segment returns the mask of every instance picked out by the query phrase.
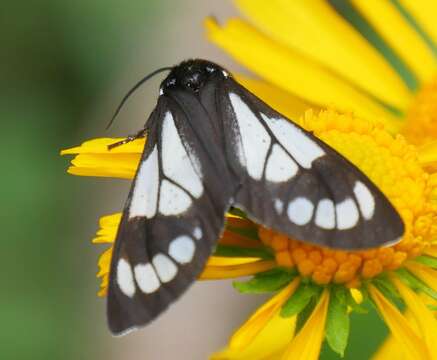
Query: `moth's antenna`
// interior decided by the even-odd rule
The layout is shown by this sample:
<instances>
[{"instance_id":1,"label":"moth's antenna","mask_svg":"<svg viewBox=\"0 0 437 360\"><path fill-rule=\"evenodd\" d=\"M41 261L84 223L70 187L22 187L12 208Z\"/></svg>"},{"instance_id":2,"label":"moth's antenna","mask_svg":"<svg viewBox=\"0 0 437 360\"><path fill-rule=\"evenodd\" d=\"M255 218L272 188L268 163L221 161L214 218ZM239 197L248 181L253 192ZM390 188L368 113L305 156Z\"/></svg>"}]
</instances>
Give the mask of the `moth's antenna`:
<instances>
[{"instance_id":1,"label":"moth's antenna","mask_svg":"<svg viewBox=\"0 0 437 360\"><path fill-rule=\"evenodd\" d=\"M151 78L161 72L166 71L172 70L172 67L165 67L158 69L149 74L142 79L129 90L127 94L126 94L117 108L113 116L105 129L109 129L112 124L127 100L138 88Z\"/></svg>"}]
</instances>

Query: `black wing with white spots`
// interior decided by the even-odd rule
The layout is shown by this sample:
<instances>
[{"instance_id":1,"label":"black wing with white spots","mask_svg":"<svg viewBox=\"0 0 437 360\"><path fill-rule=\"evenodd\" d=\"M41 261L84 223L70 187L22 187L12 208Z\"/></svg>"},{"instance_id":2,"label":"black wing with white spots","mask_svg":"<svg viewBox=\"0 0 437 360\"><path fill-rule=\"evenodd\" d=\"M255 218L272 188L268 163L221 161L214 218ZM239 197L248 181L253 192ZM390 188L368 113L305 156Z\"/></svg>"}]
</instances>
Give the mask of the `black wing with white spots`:
<instances>
[{"instance_id":1,"label":"black wing with white spots","mask_svg":"<svg viewBox=\"0 0 437 360\"><path fill-rule=\"evenodd\" d=\"M169 306L196 278L204 267L223 229L225 212L232 205L242 208L252 218L259 223L300 240L334 248L361 249L386 245L399 240L404 230L403 223L392 205L364 174L337 152L272 109L240 85L220 66L204 60L189 60L174 67L162 84L157 106L146 124L147 142L126 203L114 246L110 272L107 313L110 329L116 335L147 324Z\"/></svg>"},{"instance_id":2,"label":"black wing with white spots","mask_svg":"<svg viewBox=\"0 0 437 360\"><path fill-rule=\"evenodd\" d=\"M386 245L399 241L404 231L402 220L388 200L374 184L358 169L341 155L311 134L272 109L230 78L221 88L218 108L222 110L228 153L227 157L230 165L239 176L241 184L234 197L236 206L242 208L257 222L300 240L334 248L351 249L360 249Z\"/></svg>"},{"instance_id":3,"label":"black wing with white spots","mask_svg":"<svg viewBox=\"0 0 437 360\"><path fill-rule=\"evenodd\" d=\"M107 311L109 326L113 334L122 334L131 329L145 325L156 317L188 287L201 272L219 237L224 224L224 215L229 206L231 194L217 163L213 163L209 157L214 152L210 149L206 152L200 139L211 138L208 127L193 130L190 121L177 103L171 99L164 96L159 99L158 105L148 122L148 137L146 146L124 210L115 243L111 265ZM206 115L198 102L196 109L195 101L190 111L197 111L197 117Z\"/></svg>"}]
</instances>

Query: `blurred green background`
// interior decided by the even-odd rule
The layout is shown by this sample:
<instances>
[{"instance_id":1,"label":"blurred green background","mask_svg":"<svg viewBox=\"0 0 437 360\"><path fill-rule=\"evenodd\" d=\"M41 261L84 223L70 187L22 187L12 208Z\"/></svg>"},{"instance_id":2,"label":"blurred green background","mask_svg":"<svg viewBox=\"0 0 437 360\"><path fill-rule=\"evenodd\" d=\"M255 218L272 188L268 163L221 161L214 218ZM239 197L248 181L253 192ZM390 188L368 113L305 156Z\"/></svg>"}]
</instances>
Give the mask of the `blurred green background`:
<instances>
[{"instance_id":1,"label":"blurred green background","mask_svg":"<svg viewBox=\"0 0 437 360\"><path fill-rule=\"evenodd\" d=\"M0 40L1 46L1 127L3 138L1 142L3 205L0 210L3 239L2 283L7 285L1 300L0 359L56 359L99 358L103 348L96 345L100 338L86 321L91 313L86 301L92 302L95 292L95 253L89 244L96 222L91 198L87 195L97 189L96 181L87 182L65 175L67 160L58 156L59 150L77 143L90 136L97 135L93 128L103 130L105 118L92 126L88 124L95 108L124 66L126 52L130 51L132 34L148 35L144 26L157 11L156 3L152 1L119 2L110 0L74 1L39 0L2 3ZM141 45L147 46L147 37Z\"/></svg>"},{"instance_id":2,"label":"blurred green background","mask_svg":"<svg viewBox=\"0 0 437 360\"><path fill-rule=\"evenodd\" d=\"M159 79L153 80L131 102L111 131L106 132L104 128L118 102L130 85L146 73L158 67L173 64L187 57L207 57L228 66L233 70L239 67L203 39L202 19L211 14L224 17L236 13L230 2L184 0L177 2L170 1L62 0L29 1L23 2L3 2L0 13L1 65L0 127L2 136L0 147L2 170L1 184L3 204L0 208L3 250L0 277L4 285L0 302L0 359L172 359L205 359L207 354L223 345L230 333L262 300L239 296L228 283L200 283L157 322L142 331L121 339L112 338L106 329L104 301L95 296L99 284L95 278L97 256L103 250L89 244L101 215L117 211L122 207L128 184L122 181L72 177L65 173L69 159L59 157L59 149L72 146L92 137L127 134L142 126L156 99ZM346 358L367 359L385 330L373 314L368 316L359 316L352 329L353 339ZM323 358L337 358L326 349Z\"/></svg>"}]
</instances>

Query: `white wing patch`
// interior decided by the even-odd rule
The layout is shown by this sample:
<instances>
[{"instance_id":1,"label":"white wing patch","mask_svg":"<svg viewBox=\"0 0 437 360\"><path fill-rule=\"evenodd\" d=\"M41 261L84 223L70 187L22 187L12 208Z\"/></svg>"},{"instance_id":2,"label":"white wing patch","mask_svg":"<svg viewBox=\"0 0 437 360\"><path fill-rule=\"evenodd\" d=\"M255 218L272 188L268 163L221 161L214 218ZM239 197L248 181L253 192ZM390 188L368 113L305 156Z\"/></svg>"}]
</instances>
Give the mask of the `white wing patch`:
<instances>
[{"instance_id":1,"label":"white wing patch","mask_svg":"<svg viewBox=\"0 0 437 360\"><path fill-rule=\"evenodd\" d=\"M170 179L180 185L194 196L194 197L199 198L203 192L202 177L200 163L194 153L188 154L186 149L183 144L176 127L171 112L166 112L163 122L162 137L162 161L164 174ZM192 160L194 160L194 166L192 161Z\"/></svg>"},{"instance_id":2,"label":"white wing patch","mask_svg":"<svg viewBox=\"0 0 437 360\"><path fill-rule=\"evenodd\" d=\"M373 216L375 208L375 200L373 196L367 187L360 181L356 181L355 185L353 190L357 200L361 213L366 220L370 220Z\"/></svg>"},{"instance_id":3,"label":"white wing patch","mask_svg":"<svg viewBox=\"0 0 437 360\"><path fill-rule=\"evenodd\" d=\"M282 214L284 208L284 204L282 200L278 198L277 197L274 201L274 205L275 209L276 210L278 214Z\"/></svg>"},{"instance_id":4,"label":"white wing patch","mask_svg":"<svg viewBox=\"0 0 437 360\"><path fill-rule=\"evenodd\" d=\"M238 95L231 93L229 95L232 106L234 110L237 121L239 127L245 160L245 162L240 158L241 164L246 166L249 175L256 180L260 180L263 172L265 160L271 143L271 139L268 133L257 117L241 99Z\"/></svg>"},{"instance_id":5,"label":"white wing patch","mask_svg":"<svg viewBox=\"0 0 437 360\"><path fill-rule=\"evenodd\" d=\"M195 237L195 239L199 240L203 237L203 233L202 229L199 226L195 227L195 228L193 232L193 236Z\"/></svg>"},{"instance_id":6,"label":"white wing patch","mask_svg":"<svg viewBox=\"0 0 437 360\"><path fill-rule=\"evenodd\" d=\"M136 265L134 269L135 277L137 283L140 289L143 293L149 294L154 292L160 288L160 282L155 271L150 263L146 264L140 264Z\"/></svg>"},{"instance_id":7,"label":"white wing patch","mask_svg":"<svg viewBox=\"0 0 437 360\"><path fill-rule=\"evenodd\" d=\"M265 178L269 181L274 182L284 182L290 179L296 175L298 171L299 167L297 165L283 149L279 145L275 144L272 148L272 150L267 162Z\"/></svg>"},{"instance_id":8,"label":"white wing patch","mask_svg":"<svg viewBox=\"0 0 437 360\"><path fill-rule=\"evenodd\" d=\"M298 197L291 201L288 205L287 213L290 220L297 225L305 225L310 222L313 214L314 209L314 205L311 201L304 197Z\"/></svg>"},{"instance_id":9,"label":"white wing patch","mask_svg":"<svg viewBox=\"0 0 437 360\"><path fill-rule=\"evenodd\" d=\"M130 297L134 296L136 290L133 276L132 269L129 263L124 259L120 258L117 265L117 284L120 289L126 296Z\"/></svg>"},{"instance_id":10,"label":"white wing patch","mask_svg":"<svg viewBox=\"0 0 437 360\"><path fill-rule=\"evenodd\" d=\"M172 240L169 246L169 255L180 264L185 264L189 263L193 259L195 251L195 243L191 237L184 235L182 235Z\"/></svg>"},{"instance_id":11,"label":"white wing patch","mask_svg":"<svg viewBox=\"0 0 437 360\"><path fill-rule=\"evenodd\" d=\"M336 211L337 229L342 230L349 229L357 225L359 218L359 214L358 209L354 201L350 198L347 198L337 205L336 203Z\"/></svg>"},{"instance_id":12,"label":"white wing patch","mask_svg":"<svg viewBox=\"0 0 437 360\"><path fill-rule=\"evenodd\" d=\"M160 192L159 207L159 212L165 216L170 215L177 215L182 213L188 209L191 206L192 202L191 198L181 189L177 186L168 181L169 180L164 179L161 184Z\"/></svg>"},{"instance_id":13,"label":"white wing patch","mask_svg":"<svg viewBox=\"0 0 437 360\"><path fill-rule=\"evenodd\" d=\"M133 192L131 204L129 210L129 219L138 216L144 216L151 219L156 213L158 195L159 181L158 158L158 151L156 145L148 157L141 165L137 175Z\"/></svg>"},{"instance_id":14,"label":"white wing patch","mask_svg":"<svg viewBox=\"0 0 437 360\"><path fill-rule=\"evenodd\" d=\"M317 206L315 218L315 224L321 228L326 229L333 229L335 226L335 209L333 201L329 199L323 199L319 201Z\"/></svg>"},{"instance_id":15,"label":"white wing patch","mask_svg":"<svg viewBox=\"0 0 437 360\"><path fill-rule=\"evenodd\" d=\"M156 271L161 282L165 283L170 281L175 277L177 273L177 269L176 265L172 262L170 258L164 254L160 253L156 255L155 255L153 259L152 260L153 265L156 270Z\"/></svg>"},{"instance_id":16,"label":"white wing patch","mask_svg":"<svg viewBox=\"0 0 437 360\"><path fill-rule=\"evenodd\" d=\"M289 121L282 118L271 118L261 113L262 117L268 125L278 140L301 166L305 168L310 169L313 161L320 157L326 155L322 148L305 134L302 130L295 126Z\"/></svg>"}]
</instances>

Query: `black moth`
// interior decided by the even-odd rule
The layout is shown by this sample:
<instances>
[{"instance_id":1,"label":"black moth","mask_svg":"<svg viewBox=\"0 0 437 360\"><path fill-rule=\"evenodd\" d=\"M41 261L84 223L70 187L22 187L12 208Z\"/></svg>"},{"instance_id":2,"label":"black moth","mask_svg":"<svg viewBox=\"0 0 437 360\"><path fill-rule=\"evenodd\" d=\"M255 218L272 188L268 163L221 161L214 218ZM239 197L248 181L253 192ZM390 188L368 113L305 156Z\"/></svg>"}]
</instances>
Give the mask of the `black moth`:
<instances>
[{"instance_id":1,"label":"black moth","mask_svg":"<svg viewBox=\"0 0 437 360\"><path fill-rule=\"evenodd\" d=\"M225 214L232 205L243 210L256 222L298 239L318 245L344 249L361 249L387 245L399 241L404 231L403 221L388 200L369 179L352 164L333 149L274 110L234 80L226 70L211 62L197 59L183 62L173 68L161 85L157 104L138 136L147 135L147 142L125 206L114 247L110 272L107 311L109 326L113 334L122 334L128 330L143 326L155 318L190 286L202 270L223 230Z\"/></svg>"}]
</instances>

